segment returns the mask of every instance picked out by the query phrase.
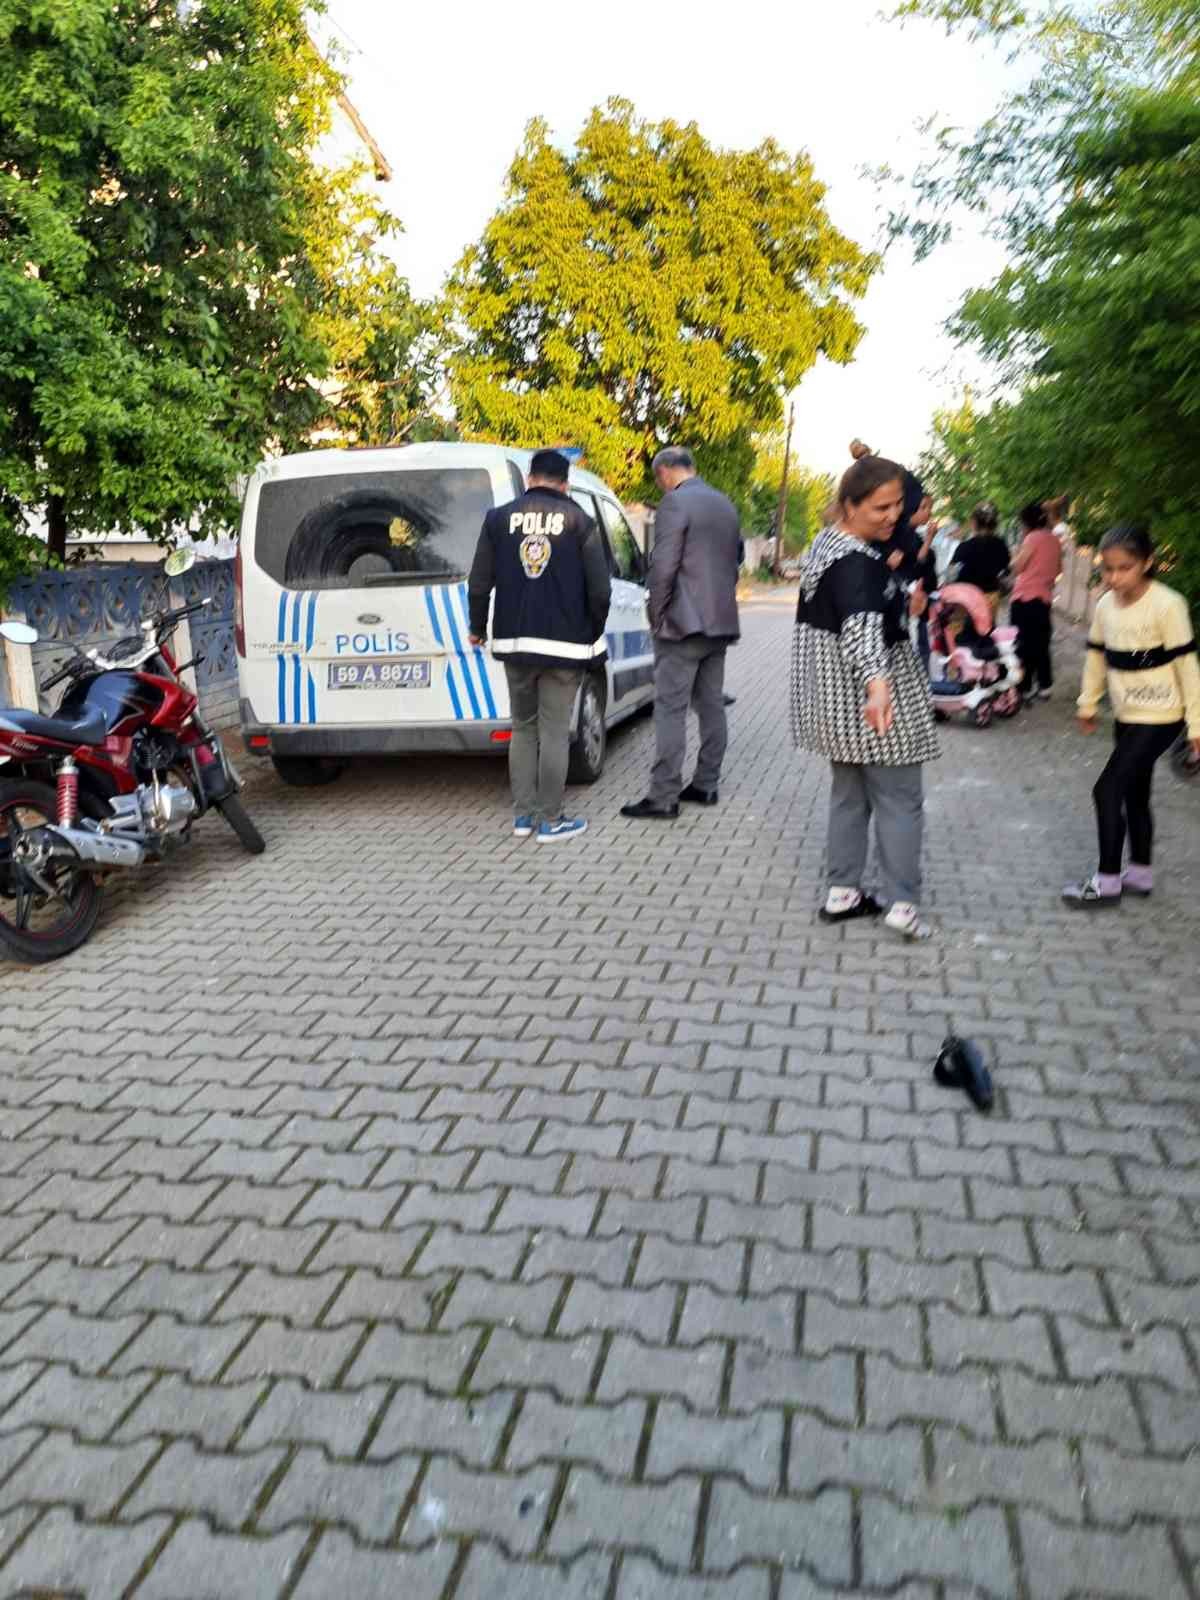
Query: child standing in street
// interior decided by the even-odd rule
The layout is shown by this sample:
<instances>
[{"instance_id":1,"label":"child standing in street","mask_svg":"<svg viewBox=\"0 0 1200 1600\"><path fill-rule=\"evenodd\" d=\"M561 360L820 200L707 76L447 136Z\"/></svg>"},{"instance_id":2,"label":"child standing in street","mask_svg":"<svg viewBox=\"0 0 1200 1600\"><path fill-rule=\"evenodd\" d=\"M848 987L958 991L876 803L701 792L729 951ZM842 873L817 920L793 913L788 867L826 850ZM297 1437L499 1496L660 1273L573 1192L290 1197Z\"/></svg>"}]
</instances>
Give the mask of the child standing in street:
<instances>
[{"instance_id":1,"label":"child standing in street","mask_svg":"<svg viewBox=\"0 0 1200 1600\"><path fill-rule=\"evenodd\" d=\"M1077 706L1078 725L1086 735L1095 732L1097 706L1106 686L1115 717L1115 748L1093 791L1099 835L1099 868L1089 879L1065 887L1062 899L1075 910L1119 907L1123 891L1146 897L1153 891L1152 855L1153 825L1150 800L1154 765L1186 728L1193 752L1200 756L1200 670L1189 612L1184 597L1153 579L1153 543L1146 529L1122 524L1105 534L1099 549L1108 590L1099 601L1089 635L1082 689ZM1130 864L1122 870L1126 833L1130 846Z\"/></svg>"},{"instance_id":2,"label":"child standing in street","mask_svg":"<svg viewBox=\"0 0 1200 1600\"><path fill-rule=\"evenodd\" d=\"M1011 595L1011 620L1018 630L1017 648L1024 672L1023 692L1027 703L1050 698L1053 679L1051 652L1052 636L1052 605L1055 586L1062 567L1062 549L1060 541L1050 528L1048 514L1042 504L1035 502L1023 507L1019 516L1025 536L1011 566L1016 578Z\"/></svg>"}]
</instances>

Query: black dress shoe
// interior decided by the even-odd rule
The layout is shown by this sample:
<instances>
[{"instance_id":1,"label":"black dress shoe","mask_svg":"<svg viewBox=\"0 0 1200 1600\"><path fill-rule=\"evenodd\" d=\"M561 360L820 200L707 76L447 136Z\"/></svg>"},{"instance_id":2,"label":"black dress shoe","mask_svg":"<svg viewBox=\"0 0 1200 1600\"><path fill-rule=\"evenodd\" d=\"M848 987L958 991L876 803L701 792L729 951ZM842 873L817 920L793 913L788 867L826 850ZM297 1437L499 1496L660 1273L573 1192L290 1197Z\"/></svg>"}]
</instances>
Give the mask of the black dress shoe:
<instances>
[{"instance_id":1,"label":"black dress shoe","mask_svg":"<svg viewBox=\"0 0 1200 1600\"><path fill-rule=\"evenodd\" d=\"M719 796L717 789L705 789L698 787L694 784L690 784L682 790L679 797L680 801L709 806L717 804Z\"/></svg>"},{"instance_id":2,"label":"black dress shoe","mask_svg":"<svg viewBox=\"0 0 1200 1600\"><path fill-rule=\"evenodd\" d=\"M648 797L621 807L621 814L627 818L644 819L673 820L679 817L679 803L657 803Z\"/></svg>"},{"instance_id":3,"label":"black dress shoe","mask_svg":"<svg viewBox=\"0 0 1200 1600\"><path fill-rule=\"evenodd\" d=\"M726 707L731 706L736 703L736 697L728 694L723 694L723 702Z\"/></svg>"}]
</instances>

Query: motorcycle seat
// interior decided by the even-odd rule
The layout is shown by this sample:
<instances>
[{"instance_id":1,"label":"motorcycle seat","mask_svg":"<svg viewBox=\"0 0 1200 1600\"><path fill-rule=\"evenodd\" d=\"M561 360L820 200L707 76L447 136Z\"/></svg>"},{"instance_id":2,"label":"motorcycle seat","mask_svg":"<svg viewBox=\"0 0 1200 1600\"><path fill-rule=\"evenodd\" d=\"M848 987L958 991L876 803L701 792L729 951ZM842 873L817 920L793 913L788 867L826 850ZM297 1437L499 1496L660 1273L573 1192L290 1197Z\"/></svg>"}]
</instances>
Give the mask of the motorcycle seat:
<instances>
[{"instance_id":1,"label":"motorcycle seat","mask_svg":"<svg viewBox=\"0 0 1200 1600\"><path fill-rule=\"evenodd\" d=\"M21 731L34 736L69 745L93 745L102 743L108 733L102 709L90 710L78 720L49 716L19 708L6 707L0 710L0 729L6 727L11 731Z\"/></svg>"}]
</instances>

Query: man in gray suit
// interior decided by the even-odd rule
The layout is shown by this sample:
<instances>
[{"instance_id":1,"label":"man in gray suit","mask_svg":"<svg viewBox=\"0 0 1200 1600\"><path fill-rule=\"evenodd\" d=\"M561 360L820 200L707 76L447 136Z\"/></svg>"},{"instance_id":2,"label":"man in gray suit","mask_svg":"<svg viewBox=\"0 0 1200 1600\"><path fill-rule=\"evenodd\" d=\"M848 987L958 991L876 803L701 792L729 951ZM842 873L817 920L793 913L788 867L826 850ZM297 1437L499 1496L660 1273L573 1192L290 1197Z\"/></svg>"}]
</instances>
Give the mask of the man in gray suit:
<instances>
[{"instance_id":1,"label":"man in gray suit","mask_svg":"<svg viewBox=\"0 0 1200 1600\"><path fill-rule=\"evenodd\" d=\"M728 737L723 686L726 647L740 636L736 592L741 543L738 512L730 500L698 476L691 452L678 446L661 450L653 462L654 477L664 495L657 513L649 579L649 619L655 643L655 726L657 753L647 797L621 808L626 817L664 819L678 817L680 800L709 805L717 803L719 777ZM701 745L692 782L683 787L687 711L694 704L700 725Z\"/></svg>"}]
</instances>

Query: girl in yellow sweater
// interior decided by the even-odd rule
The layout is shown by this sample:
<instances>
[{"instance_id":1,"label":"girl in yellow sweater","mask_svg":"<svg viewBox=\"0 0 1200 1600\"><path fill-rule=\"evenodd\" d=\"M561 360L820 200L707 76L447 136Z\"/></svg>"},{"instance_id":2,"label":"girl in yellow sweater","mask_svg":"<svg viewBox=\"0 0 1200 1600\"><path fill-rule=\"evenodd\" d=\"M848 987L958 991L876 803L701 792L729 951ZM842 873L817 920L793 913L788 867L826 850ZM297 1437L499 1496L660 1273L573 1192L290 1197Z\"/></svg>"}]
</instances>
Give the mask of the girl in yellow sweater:
<instances>
[{"instance_id":1,"label":"girl in yellow sweater","mask_svg":"<svg viewBox=\"0 0 1200 1600\"><path fill-rule=\"evenodd\" d=\"M1109 531L1099 545L1107 591L1098 602L1090 633L1077 716L1082 733L1095 732L1097 707L1106 687L1115 717L1115 748L1093 791L1099 835L1099 870L1084 882L1065 887L1062 898L1074 909L1087 910L1119 906L1123 891L1147 897L1153 889L1151 787L1155 762L1171 747L1185 726L1194 753L1200 758L1200 666L1187 603L1182 596L1152 578L1154 544L1145 529L1123 524ZM1126 834L1130 845L1130 862L1122 871Z\"/></svg>"}]
</instances>

